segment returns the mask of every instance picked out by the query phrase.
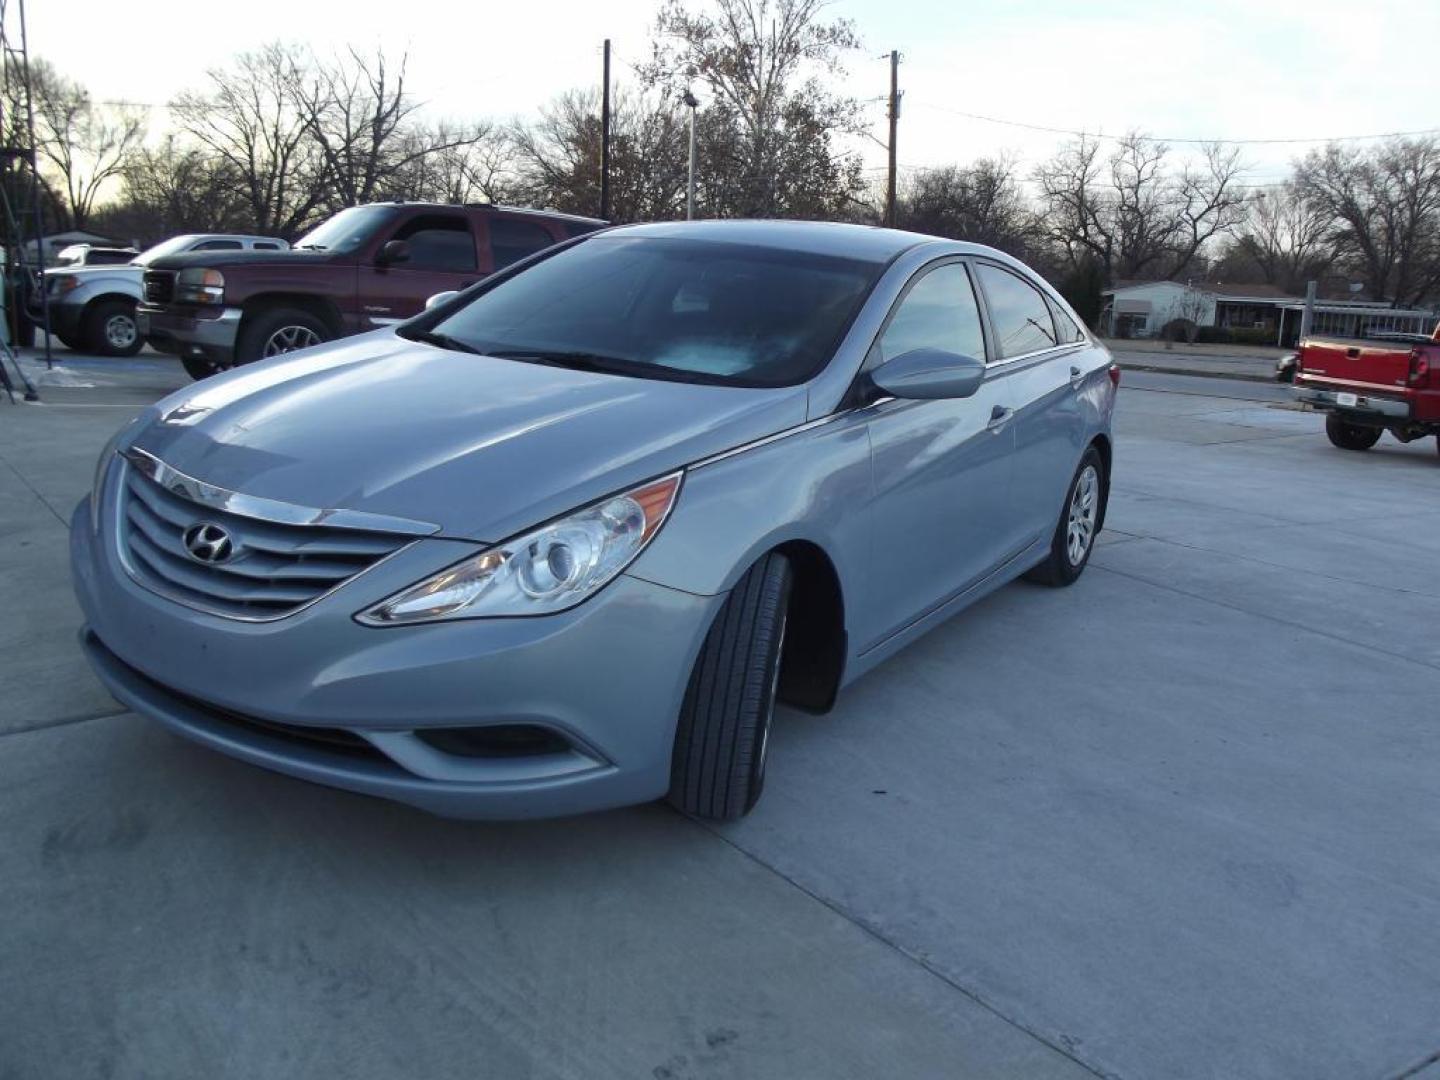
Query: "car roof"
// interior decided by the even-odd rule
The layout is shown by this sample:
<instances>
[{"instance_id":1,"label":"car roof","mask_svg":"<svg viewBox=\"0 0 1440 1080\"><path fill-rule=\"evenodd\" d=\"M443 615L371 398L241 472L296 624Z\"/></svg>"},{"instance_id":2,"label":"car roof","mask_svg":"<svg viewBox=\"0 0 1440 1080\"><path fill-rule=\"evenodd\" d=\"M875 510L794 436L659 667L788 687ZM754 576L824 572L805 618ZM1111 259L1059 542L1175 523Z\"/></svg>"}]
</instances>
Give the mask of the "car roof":
<instances>
[{"instance_id":1,"label":"car roof","mask_svg":"<svg viewBox=\"0 0 1440 1080\"><path fill-rule=\"evenodd\" d=\"M395 200L364 204L371 206L391 206L429 210L455 210L459 209L504 215L522 215L601 226L610 224L603 219L557 211L490 203L472 202L464 204Z\"/></svg>"},{"instance_id":2,"label":"car roof","mask_svg":"<svg viewBox=\"0 0 1440 1080\"><path fill-rule=\"evenodd\" d=\"M605 235L628 235L701 240L780 248L804 253L879 262L885 262L906 251L925 244L943 244L959 252L988 253L989 249L976 245L943 240L933 236L860 224L805 221L732 219L657 223L623 226L608 231Z\"/></svg>"}]
</instances>

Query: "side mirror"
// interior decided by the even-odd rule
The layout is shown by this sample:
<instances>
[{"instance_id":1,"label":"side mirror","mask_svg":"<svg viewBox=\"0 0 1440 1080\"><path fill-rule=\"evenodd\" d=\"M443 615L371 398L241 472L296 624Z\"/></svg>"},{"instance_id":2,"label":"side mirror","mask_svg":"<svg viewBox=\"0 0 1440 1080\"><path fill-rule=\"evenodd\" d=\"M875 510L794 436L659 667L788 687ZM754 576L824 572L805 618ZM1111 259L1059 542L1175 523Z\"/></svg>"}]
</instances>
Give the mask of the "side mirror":
<instances>
[{"instance_id":1,"label":"side mirror","mask_svg":"<svg viewBox=\"0 0 1440 1080\"><path fill-rule=\"evenodd\" d=\"M382 266L408 261L411 253L408 240L389 240L381 249L376 259L376 264Z\"/></svg>"},{"instance_id":2,"label":"side mirror","mask_svg":"<svg viewBox=\"0 0 1440 1080\"><path fill-rule=\"evenodd\" d=\"M972 396L982 383L985 375L985 366L983 360L938 349L923 348L901 354L882 363L870 375L872 383L884 393L902 399L957 399Z\"/></svg>"},{"instance_id":3,"label":"side mirror","mask_svg":"<svg viewBox=\"0 0 1440 1080\"><path fill-rule=\"evenodd\" d=\"M425 301L424 308L428 310L446 302L458 294L457 290L450 290L437 293L431 296Z\"/></svg>"}]
</instances>

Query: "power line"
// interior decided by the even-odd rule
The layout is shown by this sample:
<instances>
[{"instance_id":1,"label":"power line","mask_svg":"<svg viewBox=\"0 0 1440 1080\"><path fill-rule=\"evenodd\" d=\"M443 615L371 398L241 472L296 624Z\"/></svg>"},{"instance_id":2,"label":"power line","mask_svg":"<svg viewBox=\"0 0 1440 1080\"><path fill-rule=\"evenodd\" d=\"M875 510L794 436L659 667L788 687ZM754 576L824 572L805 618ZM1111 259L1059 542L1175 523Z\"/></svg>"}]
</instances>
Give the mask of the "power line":
<instances>
[{"instance_id":1,"label":"power line","mask_svg":"<svg viewBox=\"0 0 1440 1080\"><path fill-rule=\"evenodd\" d=\"M1239 139L1147 136L1155 141L1175 144L1274 145L1353 141L1420 136L1440 133L1440 127L1407 131L1397 131L1360 135L1348 135L1311 138L1251 138ZM1035 124L972 113L944 106L921 102L911 102L919 107L952 114L984 122L1042 132L1103 140L1119 141L1123 137Z\"/></svg>"}]
</instances>

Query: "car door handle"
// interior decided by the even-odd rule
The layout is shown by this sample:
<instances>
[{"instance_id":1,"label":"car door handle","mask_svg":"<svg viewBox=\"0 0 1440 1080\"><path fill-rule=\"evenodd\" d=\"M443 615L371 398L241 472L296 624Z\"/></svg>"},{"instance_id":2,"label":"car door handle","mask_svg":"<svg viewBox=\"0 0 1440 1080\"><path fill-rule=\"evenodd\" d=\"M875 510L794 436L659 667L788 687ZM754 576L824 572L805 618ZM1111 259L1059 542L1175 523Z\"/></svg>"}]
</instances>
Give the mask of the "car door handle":
<instances>
[{"instance_id":1,"label":"car door handle","mask_svg":"<svg viewBox=\"0 0 1440 1080\"><path fill-rule=\"evenodd\" d=\"M1014 414L1012 409L1001 405L994 405L987 427L987 430L994 434L1000 433L1007 424Z\"/></svg>"},{"instance_id":2,"label":"car door handle","mask_svg":"<svg viewBox=\"0 0 1440 1080\"><path fill-rule=\"evenodd\" d=\"M1084 372L1077 366L1071 365L1069 380L1072 387L1078 389L1083 382L1085 377Z\"/></svg>"}]
</instances>

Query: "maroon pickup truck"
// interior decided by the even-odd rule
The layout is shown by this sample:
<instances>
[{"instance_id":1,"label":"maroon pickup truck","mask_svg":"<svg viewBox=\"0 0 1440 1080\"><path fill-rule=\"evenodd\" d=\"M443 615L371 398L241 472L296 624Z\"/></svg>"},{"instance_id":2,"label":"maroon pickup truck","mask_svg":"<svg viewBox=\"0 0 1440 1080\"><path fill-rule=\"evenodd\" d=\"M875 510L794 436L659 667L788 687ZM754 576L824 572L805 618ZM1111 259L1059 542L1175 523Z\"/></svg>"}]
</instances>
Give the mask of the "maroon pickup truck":
<instances>
[{"instance_id":1,"label":"maroon pickup truck","mask_svg":"<svg viewBox=\"0 0 1440 1080\"><path fill-rule=\"evenodd\" d=\"M1386 430L1403 443L1434 435L1440 451L1440 327L1433 336L1392 334L1379 339L1351 340L1308 339L1301 345L1297 359L1295 390L1298 399L1326 412L1326 434L1335 446L1351 450L1369 450Z\"/></svg>"},{"instance_id":2,"label":"maroon pickup truck","mask_svg":"<svg viewBox=\"0 0 1440 1080\"><path fill-rule=\"evenodd\" d=\"M419 313L431 295L463 288L550 245L605 226L603 221L561 214L481 205L462 206L415 203L387 203L358 206L339 212L296 242L290 251L193 253L157 259L147 267L137 317L139 331L155 349L180 356L188 372L197 379L236 365L398 322Z\"/></svg>"}]
</instances>

